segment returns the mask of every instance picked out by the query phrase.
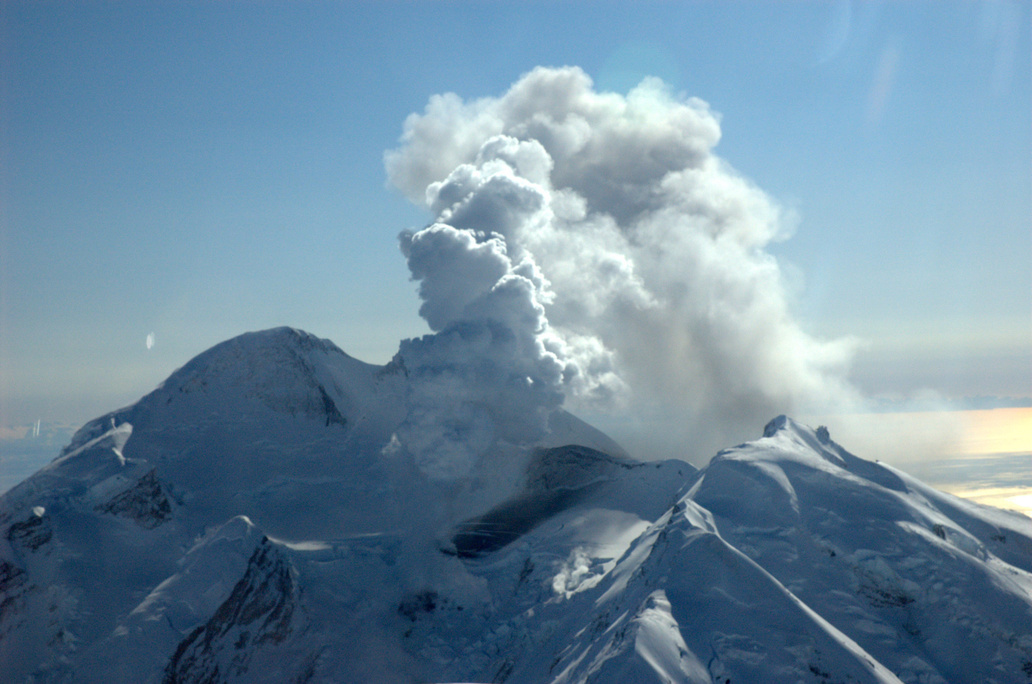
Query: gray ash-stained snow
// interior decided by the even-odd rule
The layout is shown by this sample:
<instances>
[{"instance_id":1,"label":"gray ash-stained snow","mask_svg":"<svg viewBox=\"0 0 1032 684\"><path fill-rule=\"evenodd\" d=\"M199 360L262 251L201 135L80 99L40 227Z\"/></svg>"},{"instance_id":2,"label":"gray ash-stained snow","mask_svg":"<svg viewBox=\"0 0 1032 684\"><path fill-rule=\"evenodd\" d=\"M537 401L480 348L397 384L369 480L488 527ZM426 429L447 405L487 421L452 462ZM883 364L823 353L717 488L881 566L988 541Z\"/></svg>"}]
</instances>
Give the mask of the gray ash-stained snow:
<instances>
[{"instance_id":1,"label":"gray ash-stained snow","mask_svg":"<svg viewBox=\"0 0 1032 684\"><path fill-rule=\"evenodd\" d=\"M304 332L280 329L238 337L197 357L138 403L88 423L58 459L0 497L0 678L4 681L261 681L749 682L1028 682L1032 664L1032 522L1024 516L973 504L927 487L906 474L847 453L825 430L814 431L783 417L771 422L760 439L719 453L702 471L680 461L635 463L602 434L561 411L549 416L549 433L533 445L512 444L496 434L466 476L443 481L428 476L394 440L411 406L403 359L386 368L364 364Z\"/></svg>"}]
</instances>

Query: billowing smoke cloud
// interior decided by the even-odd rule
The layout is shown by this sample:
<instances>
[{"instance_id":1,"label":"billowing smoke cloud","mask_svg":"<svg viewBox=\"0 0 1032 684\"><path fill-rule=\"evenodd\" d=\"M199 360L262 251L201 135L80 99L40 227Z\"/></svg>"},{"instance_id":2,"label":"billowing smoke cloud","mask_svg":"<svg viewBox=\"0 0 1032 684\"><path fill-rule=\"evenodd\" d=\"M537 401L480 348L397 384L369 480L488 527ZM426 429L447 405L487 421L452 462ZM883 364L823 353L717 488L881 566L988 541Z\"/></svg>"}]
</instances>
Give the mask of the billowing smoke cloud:
<instances>
[{"instance_id":1,"label":"billowing smoke cloud","mask_svg":"<svg viewBox=\"0 0 1032 684\"><path fill-rule=\"evenodd\" d=\"M436 334L403 343L402 355L410 372L425 380L404 438L430 469L451 475L467 469L494 436L516 443L531 442L546 428L545 416L565 399L567 407L601 423L642 457L675 456L705 459L717 448L755 436L768 418L800 407L841 403L854 395L844 376L854 349L849 340L823 341L811 337L792 319L780 267L764 247L787 234L790 220L772 200L712 152L720 137L719 119L702 100L673 96L661 82L650 78L626 95L596 92L589 77L578 68L534 69L500 97L464 102L454 94L432 96L424 112L407 118L400 147L385 155L389 179L412 200L430 209L437 222L420 232L402 234L402 247L424 303L420 311Z\"/></svg>"},{"instance_id":2,"label":"billowing smoke cloud","mask_svg":"<svg viewBox=\"0 0 1032 684\"><path fill-rule=\"evenodd\" d=\"M543 344L547 326L542 299L546 299L545 282L530 259L512 262L501 235L457 228L447 224L437 223L416 233L404 233L400 239L414 278L421 281L420 293L424 301L420 311L435 333L402 342L400 353L410 378L409 414L397 436L422 470L436 480L466 476L497 438L519 445L537 440L547 429L548 414L562 403L563 362Z\"/></svg>"}]
</instances>

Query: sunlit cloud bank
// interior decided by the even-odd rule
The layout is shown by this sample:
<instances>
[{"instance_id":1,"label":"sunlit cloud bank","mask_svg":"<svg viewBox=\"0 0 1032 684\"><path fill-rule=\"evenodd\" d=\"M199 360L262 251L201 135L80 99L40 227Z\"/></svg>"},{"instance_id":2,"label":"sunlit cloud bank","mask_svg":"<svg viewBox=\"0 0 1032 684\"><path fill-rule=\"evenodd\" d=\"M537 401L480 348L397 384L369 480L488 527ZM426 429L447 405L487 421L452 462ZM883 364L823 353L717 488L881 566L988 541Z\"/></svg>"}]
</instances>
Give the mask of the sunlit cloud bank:
<instances>
[{"instance_id":1,"label":"sunlit cloud bank","mask_svg":"<svg viewBox=\"0 0 1032 684\"><path fill-rule=\"evenodd\" d=\"M831 427L833 438L858 456L886 462L942 490L980 503L1013 510L1032 516L1032 407L1006 407L983 410L938 410L850 413L830 415L803 415L802 419L811 424L825 423Z\"/></svg>"},{"instance_id":2,"label":"sunlit cloud bank","mask_svg":"<svg viewBox=\"0 0 1032 684\"><path fill-rule=\"evenodd\" d=\"M992 488L976 489L960 486L940 486L943 490L961 497L969 499L982 504L1019 512L1032 518L1032 487L1026 486L1019 486Z\"/></svg>"},{"instance_id":3,"label":"sunlit cloud bank","mask_svg":"<svg viewBox=\"0 0 1032 684\"><path fill-rule=\"evenodd\" d=\"M849 413L829 415L800 415L806 423L827 423L832 429L832 437L858 455L867 458L884 460L909 470L930 463L960 463L964 459L979 459L1009 454L1032 454L1032 407L999 408L987 410L953 410L947 406L937 410ZM958 482L971 479L973 472L967 472Z\"/></svg>"},{"instance_id":4,"label":"sunlit cloud bank","mask_svg":"<svg viewBox=\"0 0 1032 684\"><path fill-rule=\"evenodd\" d=\"M967 442L967 446L1012 446L1020 448L1007 452L991 451L961 455L929 462L903 464L903 469L939 489L980 503L1021 512L1032 517L1032 442L1025 427L1026 438L1017 442L1013 441L1014 432L1000 440L992 438L988 441ZM976 435L982 428L977 425L983 421L977 416L964 416ZM1032 417L1032 411L1026 410L1026 420ZM999 420L996 416L991 422ZM984 412L969 412L976 414Z\"/></svg>"},{"instance_id":5,"label":"sunlit cloud bank","mask_svg":"<svg viewBox=\"0 0 1032 684\"><path fill-rule=\"evenodd\" d=\"M434 334L402 343L401 355L410 373L425 380L423 396L415 396L407 439L426 469L457 475L477 459L476 450L496 436L519 444L543 430L546 414L561 404L612 431L641 457L678 456L704 461L718 448L758 435L766 419L807 406L843 406L857 399L846 377L856 344L849 339L821 340L806 333L791 314L782 270L766 246L791 234L793 218L713 151L721 136L719 117L703 101L674 94L659 80L647 79L626 95L598 92L583 70L534 68L500 97L465 101L453 94L433 95L424 112L407 117L400 147L385 154L389 181L436 217L431 226L401 235L401 245L423 301L421 312ZM476 378L478 398L469 396L463 378Z\"/></svg>"},{"instance_id":6,"label":"sunlit cloud bank","mask_svg":"<svg viewBox=\"0 0 1032 684\"><path fill-rule=\"evenodd\" d=\"M963 454L976 455L1025 452L1032 453L1032 408L1024 407L1010 407L985 410L966 411L962 415L965 431L958 450ZM1032 463L1030 463L1029 473L1032 474Z\"/></svg>"}]
</instances>

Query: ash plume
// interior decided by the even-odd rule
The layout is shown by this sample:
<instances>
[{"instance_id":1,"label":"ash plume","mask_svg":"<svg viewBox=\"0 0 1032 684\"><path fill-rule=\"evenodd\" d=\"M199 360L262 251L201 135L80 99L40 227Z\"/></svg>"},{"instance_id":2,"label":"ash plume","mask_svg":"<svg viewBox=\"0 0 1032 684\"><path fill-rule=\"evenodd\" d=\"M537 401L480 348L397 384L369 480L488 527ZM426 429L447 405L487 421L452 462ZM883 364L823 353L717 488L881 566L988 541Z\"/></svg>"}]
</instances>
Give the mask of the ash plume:
<instances>
[{"instance_id":1,"label":"ash plume","mask_svg":"<svg viewBox=\"0 0 1032 684\"><path fill-rule=\"evenodd\" d=\"M427 380L426 401L416 400L409 440L423 442L413 453L444 455L450 448L469 452L457 436L468 428L481 445L495 436L516 443L530 442L544 429L547 414L562 403L611 432L641 458L675 456L704 461L717 448L753 436L769 417L807 406L839 405L856 397L845 376L856 345L850 339L819 340L806 333L792 316L779 264L764 248L788 235L792 220L774 201L713 152L721 136L719 117L702 100L675 95L660 81L648 78L626 95L594 91L592 81L580 68L537 68L523 76L502 97L465 101L451 93L431 97L423 113L408 116L399 147L384 156L390 182L436 217L430 227L401 235L401 244L423 301L420 311L435 334L404 342L401 353L409 369ZM456 457L428 456L443 472L463 471L477 456L465 452Z\"/></svg>"}]
</instances>

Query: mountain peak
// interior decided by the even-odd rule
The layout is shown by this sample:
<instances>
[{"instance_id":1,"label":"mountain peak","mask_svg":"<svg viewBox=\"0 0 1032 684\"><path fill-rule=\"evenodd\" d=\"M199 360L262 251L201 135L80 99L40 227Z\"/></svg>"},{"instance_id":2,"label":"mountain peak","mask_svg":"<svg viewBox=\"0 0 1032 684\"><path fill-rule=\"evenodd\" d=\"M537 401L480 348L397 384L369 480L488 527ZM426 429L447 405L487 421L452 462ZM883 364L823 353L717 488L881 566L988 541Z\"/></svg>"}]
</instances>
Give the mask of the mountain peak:
<instances>
[{"instance_id":1,"label":"mountain peak","mask_svg":"<svg viewBox=\"0 0 1032 684\"><path fill-rule=\"evenodd\" d=\"M823 445L827 445L831 444L830 434L826 426L820 426L815 429L798 422L783 414L770 420L765 426L763 432L763 438L769 438L773 437L780 432L785 432L806 438L815 438L818 443Z\"/></svg>"},{"instance_id":2,"label":"mountain peak","mask_svg":"<svg viewBox=\"0 0 1032 684\"><path fill-rule=\"evenodd\" d=\"M787 416L782 414L769 421L765 426L763 432L763 437L772 437L780 430L790 429L797 425Z\"/></svg>"},{"instance_id":3,"label":"mountain peak","mask_svg":"<svg viewBox=\"0 0 1032 684\"><path fill-rule=\"evenodd\" d=\"M156 389L135 404L90 421L74 435L64 455L105 434L112 424L129 424L133 430L143 428L153 419L175 424L209 425L233 416L233 422L245 416L255 421L264 420L267 413L301 415L320 421L326 426L346 427L351 394L344 387L356 379L363 387L368 384L366 378L379 368L353 359L331 342L297 329L281 327L239 335L206 350L175 371Z\"/></svg>"},{"instance_id":4,"label":"mountain peak","mask_svg":"<svg viewBox=\"0 0 1032 684\"><path fill-rule=\"evenodd\" d=\"M188 392L206 388L210 384L245 384L260 385L281 383L292 375L298 378L311 379L318 371L322 361L329 357L350 358L333 343L302 331L286 327L280 327L267 330L245 333L219 344L200 354L172 374L162 386L168 391Z\"/></svg>"}]
</instances>

